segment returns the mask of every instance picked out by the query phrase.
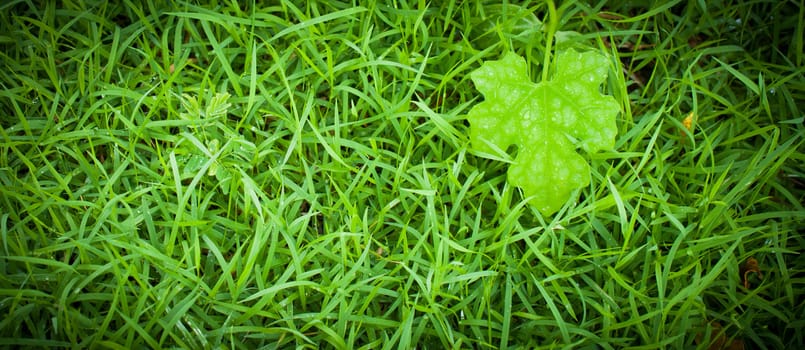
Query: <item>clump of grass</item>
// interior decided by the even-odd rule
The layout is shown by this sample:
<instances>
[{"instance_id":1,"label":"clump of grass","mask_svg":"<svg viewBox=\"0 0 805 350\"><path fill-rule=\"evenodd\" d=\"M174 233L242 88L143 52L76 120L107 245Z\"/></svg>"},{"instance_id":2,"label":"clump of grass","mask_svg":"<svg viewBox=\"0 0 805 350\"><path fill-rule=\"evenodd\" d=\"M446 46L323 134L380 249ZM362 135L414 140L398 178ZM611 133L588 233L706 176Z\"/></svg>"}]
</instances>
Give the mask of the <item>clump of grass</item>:
<instances>
[{"instance_id":1,"label":"clump of grass","mask_svg":"<svg viewBox=\"0 0 805 350\"><path fill-rule=\"evenodd\" d=\"M465 113L478 99L467 73L510 49L528 58L537 80L546 51L546 4L425 3L355 4L333 1L268 6L221 4L214 8L147 1L138 7L108 4L33 5L17 0L1 6L0 53L4 69L0 77L0 250L0 343L6 346L152 348L283 347L387 348L432 347L701 347L732 342L754 347L782 348L803 343L803 287L803 126L803 11L785 2L726 3L707 9L699 2L675 2L646 9L619 3L560 6L555 21L565 43L608 52L613 61L607 88L623 105L616 150L591 156L593 183L554 217L541 217L505 179L506 163L481 157L470 149ZM757 269L747 269L748 259L757 260Z\"/></svg>"}]
</instances>

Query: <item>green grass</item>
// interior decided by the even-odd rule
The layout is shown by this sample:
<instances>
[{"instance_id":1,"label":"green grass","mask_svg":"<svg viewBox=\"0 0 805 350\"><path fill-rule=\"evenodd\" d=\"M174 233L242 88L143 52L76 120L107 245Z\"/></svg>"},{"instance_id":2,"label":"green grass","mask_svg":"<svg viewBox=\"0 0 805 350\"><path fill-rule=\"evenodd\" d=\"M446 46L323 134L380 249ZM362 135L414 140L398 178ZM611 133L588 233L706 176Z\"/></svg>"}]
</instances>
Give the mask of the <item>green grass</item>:
<instances>
[{"instance_id":1,"label":"green grass","mask_svg":"<svg viewBox=\"0 0 805 350\"><path fill-rule=\"evenodd\" d=\"M803 155L805 90L805 5L795 1L714 2L678 1L653 7L636 7L621 2L559 6L553 19L546 3L488 4L481 2L401 1L357 4L331 0L254 6L227 1L211 6L151 1L114 5L99 1L66 2L60 7L15 0L0 6L0 237L0 346L102 348L468 348L708 348L711 343L738 341L748 348L796 348L805 342L805 260L800 255L805 245L805 159ZM589 156L593 181L553 217L541 217L506 180L507 162L482 157L469 147L467 111L482 99L469 80L469 72L511 50L527 58L535 82L542 77L550 28L558 29L557 38L576 32L565 44L608 53L613 64L605 89L622 104L616 150ZM751 257L758 261L762 276L748 272L752 284L745 288L741 266ZM696 117L689 131L682 124L691 111Z\"/></svg>"}]
</instances>

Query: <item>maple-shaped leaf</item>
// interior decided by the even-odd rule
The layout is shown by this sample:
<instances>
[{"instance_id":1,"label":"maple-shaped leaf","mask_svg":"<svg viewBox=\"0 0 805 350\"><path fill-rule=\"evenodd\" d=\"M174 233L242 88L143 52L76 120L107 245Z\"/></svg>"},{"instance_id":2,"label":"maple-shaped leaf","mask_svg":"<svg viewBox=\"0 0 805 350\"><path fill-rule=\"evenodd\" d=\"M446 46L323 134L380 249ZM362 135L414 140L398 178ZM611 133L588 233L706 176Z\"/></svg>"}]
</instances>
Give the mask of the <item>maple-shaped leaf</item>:
<instances>
[{"instance_id":1,"label":"maple-shaped leaf","mask_svg":"<svg viewBox=\"0 0 805 350\"><path fill-rule=\"evenodd\" d=\"M608 58L595 52L580 53L571 49L558 53L556 60L556 70L551 80L538 83L530 82L525 59L513 53L508 53L500 60L486 62L470 75L477 89L485 96L485 101L473 107L468 114L472 147L481 152L495 154L496 149L505 151L510 145L518 145L517 155L508 172L508 181L521 188L532 204L544 215L550 215L562 207L573 191L588 184L590 180L589 166L577 149L590 153L613 148L617 131L615 118L621 109L613 97L601 94L598 86L607 78Z\"/></svg>"}]
</instances>

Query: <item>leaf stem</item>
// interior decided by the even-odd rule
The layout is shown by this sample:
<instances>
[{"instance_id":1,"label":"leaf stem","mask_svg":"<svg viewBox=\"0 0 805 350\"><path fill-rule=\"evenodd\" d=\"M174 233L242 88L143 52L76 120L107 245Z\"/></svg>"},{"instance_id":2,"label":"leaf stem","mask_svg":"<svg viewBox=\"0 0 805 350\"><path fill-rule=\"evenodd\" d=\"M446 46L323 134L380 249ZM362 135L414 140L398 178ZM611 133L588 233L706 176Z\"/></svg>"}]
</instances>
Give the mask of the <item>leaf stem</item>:
<instances>
[{"instance_id":1,"label":"leaf stem","mask_svg":"<svg viewBox=\"0 0 805 350\"><path fill-rule=\"evenodd\" d=\"M547 25L547 35L548 33L546 48L544 58L542 73L542 81L547 81L552 47L552 43L555 35L557 24L557 13L555 4L553 0L548 0L547 2L549 10Z\"/></svg>"}]
</instances>

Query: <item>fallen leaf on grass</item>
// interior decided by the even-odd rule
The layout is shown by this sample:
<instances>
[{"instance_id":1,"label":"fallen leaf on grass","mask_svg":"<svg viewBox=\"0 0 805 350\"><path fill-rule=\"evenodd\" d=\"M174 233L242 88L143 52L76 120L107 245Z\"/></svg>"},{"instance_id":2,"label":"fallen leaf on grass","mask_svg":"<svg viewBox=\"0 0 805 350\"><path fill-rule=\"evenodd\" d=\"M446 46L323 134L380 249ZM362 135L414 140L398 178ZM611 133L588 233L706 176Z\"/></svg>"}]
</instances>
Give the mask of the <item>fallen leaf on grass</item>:
<instances>
[{"instance_id":1,"label":"fallen leaf on grass","mask_svg":"<svg viewBox=\"0 0 805 350\"><path fill-rule=\"evenodd\" d=\"M500 60L486 62L471 74L472 81L484 97L484 101L473 107L467 115L470 126L470 136L472 147L481 153L498 154L512 145L518 145L517 155L508 172L508 181L521 188L531 204L544 215L551 215L562 207L574 191L589 184L591 179L590 168L585 158L576 151L581 150L588 154L613 148L617 132L616 117L621 108L614 97L602 94L599 87L606 79L610 64L607 56L594 52L578 52L571 49L557 53L555 72L552 79L536 83L530 81L526 60L514 53L508 53Z\"/></svg>"}]
</instances>

